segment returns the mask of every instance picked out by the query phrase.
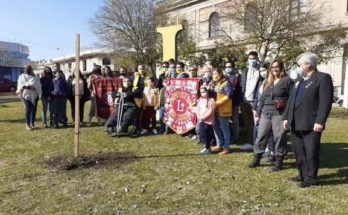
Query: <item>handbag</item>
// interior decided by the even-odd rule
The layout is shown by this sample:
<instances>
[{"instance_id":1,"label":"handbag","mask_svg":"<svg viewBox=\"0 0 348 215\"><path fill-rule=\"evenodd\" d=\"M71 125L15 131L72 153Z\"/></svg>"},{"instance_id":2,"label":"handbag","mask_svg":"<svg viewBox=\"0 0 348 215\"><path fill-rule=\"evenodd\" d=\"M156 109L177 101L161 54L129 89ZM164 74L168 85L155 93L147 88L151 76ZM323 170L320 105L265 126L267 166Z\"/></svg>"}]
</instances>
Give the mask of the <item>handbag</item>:
<instances>
[{"instance_id":1,"label":"handbag","mask_svg":"<svg viewBox=\"0 0 348 215\"><path fill-rule=\"evenodd\" d=\"M278 110L282 110L286 108L287 103L287 99L275 99L274 101L276 109Z\"/></svg>"},{"instance_id":2,"label":"handbag","mask_svg":"<svg viewBox=\"0 0 348 215\"><path fill-rule=\"evenodd\" d=\"M284 110L286 108L287 102L287 98L279 98L275 99L273 95L273 85L272 88L271 95L272 99L274 99L275 108L278 110Z\"/></svg>"}]
</instances>

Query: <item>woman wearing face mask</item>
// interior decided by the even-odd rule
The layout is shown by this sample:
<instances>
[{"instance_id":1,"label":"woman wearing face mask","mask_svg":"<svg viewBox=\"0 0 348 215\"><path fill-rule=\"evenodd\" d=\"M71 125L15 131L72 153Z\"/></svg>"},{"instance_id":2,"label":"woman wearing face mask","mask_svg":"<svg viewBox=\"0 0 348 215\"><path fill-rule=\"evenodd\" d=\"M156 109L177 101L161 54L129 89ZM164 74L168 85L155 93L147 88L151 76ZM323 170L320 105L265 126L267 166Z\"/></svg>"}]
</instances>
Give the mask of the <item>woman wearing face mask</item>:
<instances>
[{"instance_id":1,"label":"woman wearing face mask","mask_svg":"<svg viewBox=\"0 0 348 215\"><path fill-rule=\"evenodd\" d=\"M265 83L267 79L268 74L269 62L263 62L265 63L261 63L259 71L260 73L260 77L257 84L255 92L254 104L253 108L254 118L256 115L257 109L259 105L259 101L263 91ZM268 152L269 157L268 161L272 163L275 161L274 150L274 142L272 132L270 132L267 139L268 139ZM253 138L254 136L254 140L253 143L254 145L257 135L258 128L259 126L259 122L255 122L254 133Z\"/></svg>"},{"instance_id":2,"label":"woman wearing face mask","mask_svg":"<svg viewBox=\"0 0 348 215\"><path fill-rule=\"evenodd\" d=\"M199 130L201 140L205 145L204 149L201 150L200 153L206 155L211 153L210 147L210 143L212 138L210 134L210 132L215 121L215 106L216 106L215 102L213 98L209 97L208 91L206 87L202 86L201 88L200 86L200 97L197 103L197 117L200 123L197 126Z\"/></svg>"},{"instance_id":3,"label":"woman wearing face mask","mask_svg":"<svg viewBox=\"0 0 348 215\"><path fill-rule=\"evenodd\" d=\"M119 71L119 77L117 78L121 79L124 79L129 77L128 74L127 69L125 67L121 67Z\"/></svg>"},{"instance_id":4,"label":"woman wearing face mask","mask_svg":"<svg viewBox=\"0 0 348 215\"><path fill-rule=\"evenodd\" d=\"M25 65L24 69L23 74L20 75L18 79L17 89L16 93L21 97L24 103L25 107L25 108L26 130L30 131L36 128L34 124L35 122L36 114L38 99L42 92L41 90L41 86L39 78L35 75L31 66L32 65Z\"/></svg>"},{"instance_id":5,"label":"woman wearing face mask","mask_svg":"<svg viewBox=\"0 0 348 215\"><path fill-rule=\"evenodd\" d=\"M58 128L59 126L58 124L59 122L63 124L63 127L67 127L66 106L67 97L68 93L68 86L64 75L62 71L58 71L54 79L53 80L53 89L52 93L53 97L53 113L54 111L53 118L53 128Z\"/></svg>"},{"instance_id":6,"label":"woman wearing face mask","mask_svg":"<svg viewBox=\"0 0 348 215\"><path fill-rule=\"evenodd\" d=\"M210 90L209 87L207 87L211 84L212 80L212 72L210 68L206 66L205 66L202 68L201 75L202 73L201 77L202 75L201 86L204 86L209 88L206 89Z\"/></svg>"},{"instance_id":7,"label":"woman wearing face mask","mask_svg":"<svg viewBox=\"0 0 348 215\"><path fill-rule=\"evenodd\" d=\"M47 128L47 121L46 117L47 113L47 110L49 110L49 114L50 126L53 126L53 98L51 92L53 89L53 81L52 83L53 77L53 73L50 67L45 67L43 76L40 78L40 82L42 87L42 94L41 98L42 104L42 123L43 128Z\"/></svg>"},{"instance_id":8,"label":"woman wearing face mask","mask_svg":"<svg viewBox=\"0 0 348 215\"><path fill-rule=\"evenodd\" d=\"M255 117L255 122L259 124L258 132L254 147L254 157L252 161L249 165L250 168L254 168L260 165L260 161L265 150L269 133L272 131L275 143L275 153L276 159L275 164L272 170L277 171L281 170L283 165L283 158L286 152L286 147L285 130L282 125L282 115L285 109L288 97L290 93L290 89L293 83L292 81L285 72L284 63L280 60L274 60L271 64L270 71L264 86Z\"/></svg>"},{"instance_id":9,"label":"woman wearing face mask","mask_svg":"<svg viewBox=\"0 0 348 215\"><path fill-rule=\"evenodd\" d=\"M230 136L229 119L232 115L232 99L233 93L232 84L225 78L221 69L215 69L213 72L213 80L215 84L214 91L216 103L217 109L216 107L215 123L213 127L215 136L217 142L216 146L212 148L212 152L218 152L223 155L230 153Z\"/></svg>"}]
</instances>

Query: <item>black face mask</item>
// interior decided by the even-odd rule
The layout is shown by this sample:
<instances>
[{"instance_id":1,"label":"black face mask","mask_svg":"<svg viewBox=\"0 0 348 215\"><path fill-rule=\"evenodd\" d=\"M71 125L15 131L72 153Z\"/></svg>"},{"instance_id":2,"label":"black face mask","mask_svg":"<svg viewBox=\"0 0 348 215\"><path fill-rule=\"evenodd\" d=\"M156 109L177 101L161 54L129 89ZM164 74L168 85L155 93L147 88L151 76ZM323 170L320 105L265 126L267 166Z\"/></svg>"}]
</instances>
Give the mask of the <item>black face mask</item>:
<instances>
[{"instance_id":1,"label":"black face mask","mask_svg":"<svg viewBox=\"0 0 348 215\"><path fill-rule=\"evenodd\" d=\"M126 76L128 74L126 73L120 73L121 76Z\"/></svg>"}]
</instances>

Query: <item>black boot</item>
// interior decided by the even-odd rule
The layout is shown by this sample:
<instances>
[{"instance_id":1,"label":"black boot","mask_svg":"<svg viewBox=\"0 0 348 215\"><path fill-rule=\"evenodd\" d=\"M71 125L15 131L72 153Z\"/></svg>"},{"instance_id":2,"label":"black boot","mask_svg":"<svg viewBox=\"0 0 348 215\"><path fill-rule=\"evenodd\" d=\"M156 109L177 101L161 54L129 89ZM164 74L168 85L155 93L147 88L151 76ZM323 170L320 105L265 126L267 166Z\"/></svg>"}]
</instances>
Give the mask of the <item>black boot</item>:
<instances>
[{"instance_id":1,"label":"black boot","mask_svg":"<svg viewBox=\"0 0 348 215\"><path fill-rule=\"evenodd\" d=\"M262 155L263 154L259 153L260 154L256 153L255 152L254 157L252 161L248 166L250 168L254 168L258 166L260 166L260 161L262 157Z\"/></svg>"},{"instance_id":2,"label":"black boot","mask_svg":"<svg viewBox=\"0 0 348 215\"><path fill-rule=\"evenodd\" d=\"M276 156L276 159L274 167L273 166L272 171L276 172L282 170L283 168L283 156Z\"/></svg>"},{"instance_id":3,"label":"black boot","mask_svg":"<svg viewBox=\"0 0 348 215\"><path fill-rule=\"evenodd\" d=\"M267 162L271 163L272 164L275 162L276 158L274 155L270 155L268 158Z\"/></svg>"}]
</instances>

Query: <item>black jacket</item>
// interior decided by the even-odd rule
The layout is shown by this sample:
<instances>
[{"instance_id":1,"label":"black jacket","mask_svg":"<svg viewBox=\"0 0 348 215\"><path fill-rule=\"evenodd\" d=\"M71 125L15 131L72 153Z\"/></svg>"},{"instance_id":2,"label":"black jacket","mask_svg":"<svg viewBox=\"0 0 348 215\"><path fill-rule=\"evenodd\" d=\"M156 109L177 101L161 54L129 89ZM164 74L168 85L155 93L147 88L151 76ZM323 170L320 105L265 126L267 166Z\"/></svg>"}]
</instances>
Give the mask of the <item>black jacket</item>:
<instances>
[{"instance_id":1,"label":"black jacket","mask_svg":"<svg viewBox=\"0 0 348 215\"><path fill-rule=\"evenodd\" d=\"M333 99L333 85L331 76L325 73L316 71L312 73L307 85L305 86L303 94L297 106L295 106L295 99L298 87L302 79L294 84L292 88L288 103L283 115L283 120L288 120L288 124L292 130L302 131L307 130L313 130L314 124L317 123L325 126L326 121L331 110Z\"/></svg>"}]
</instances>

